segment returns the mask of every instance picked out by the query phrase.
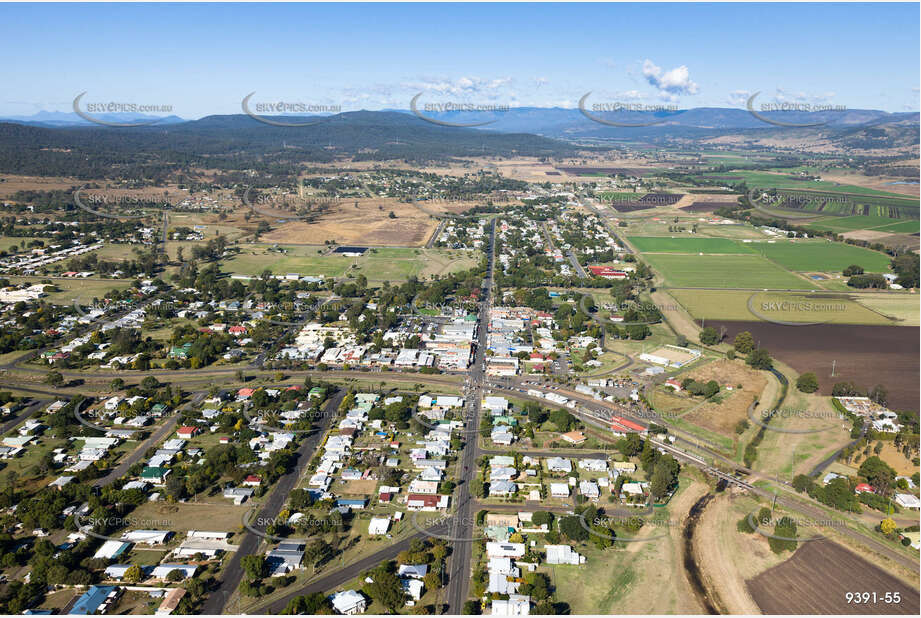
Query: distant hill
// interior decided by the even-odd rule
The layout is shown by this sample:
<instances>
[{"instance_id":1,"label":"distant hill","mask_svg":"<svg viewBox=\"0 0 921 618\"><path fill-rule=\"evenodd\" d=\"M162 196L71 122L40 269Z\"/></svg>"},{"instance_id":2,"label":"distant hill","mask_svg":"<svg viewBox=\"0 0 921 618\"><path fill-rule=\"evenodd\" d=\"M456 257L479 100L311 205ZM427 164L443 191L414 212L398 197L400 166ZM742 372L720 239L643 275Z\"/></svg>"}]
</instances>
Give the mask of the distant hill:
<instances>
[{"instance_id":1,"label":"distant hill","mask_svg":"<svg viewBox=\"0 0 921 618\"><path fill-rule=\"evenodd\" d=\"M319 121L309 126L283 127L269 125L243 114L206 117L198 120L144 127L106 127L98 125L51 127L17 123L0 123L0 172L42 175L75 175L84 179L122 176L157 177L190 165L200 165L215 169L268 169L277 164L287 168L305 161L328 162L342 155L364 160L400 159L417 162L483 155L506 156L570 156L578 151L571 143L531 134L486 132L465 128L441 127L400 112L349 112L325 117L285 117L286 122Z\"/></svg>"}]
</instances>

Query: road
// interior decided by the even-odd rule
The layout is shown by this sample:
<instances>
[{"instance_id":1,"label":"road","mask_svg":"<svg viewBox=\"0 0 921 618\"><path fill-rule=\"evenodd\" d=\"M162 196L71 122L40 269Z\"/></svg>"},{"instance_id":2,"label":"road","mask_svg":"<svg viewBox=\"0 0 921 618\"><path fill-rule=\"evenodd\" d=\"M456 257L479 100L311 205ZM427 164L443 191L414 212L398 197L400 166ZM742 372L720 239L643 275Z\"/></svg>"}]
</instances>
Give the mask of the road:
<instances>
[{"instance_id":1,"label":"road","mask_svg":"<svg viewBox=\"0 0 921 618\"><path fill-rule=\"evenodd\" d=\"M455 515L452 522L450 535L455 539L452 543L453 550L447 566L448 580L446 593L447 613L458 615L462 613L464 604L469 595L469 587L471 575L472 545L474 523L473 504L469 489L470 483L477 471L476 461L478 454L477 433L468 433L458 464L460 482L456 491ZM483 281L484 299L481 305L476 342L477 346L474 361L469 373L470 390L467 399L469 407L465 426L468 431L479 428L479 416L484 393L487 338L490 310L493 292L493 267L495 255L495 235L496 219L492 220L487 257L487 274Z\"/></svg>"},{"instance_id":2,"label":"road","mask_svg":"<svg viewBox=\"0 0 921 618\"><path fill-rule=\"evenodd\" d=\"M291 491L295 488L308 464L314 456L322 440L332 423L339 406L347 393L344 389L339 391L326 403L325 410L317 429L304 438L296 453L296 464L276 481L251 527L261 532L265 531L265 522L276 518L286 502ZM237 590L243 575L241 561L243 556L257 554L264 538L244 528L243 536L238 549L227 562L224 567L218 588L210 594L202 608L201 614L216 615L222 613L227 602Z\"/></svg>"},{"instance_id":3,"label":"road","mask_svg":"<svg viewBox=\"0 0 921 618\"><path fill-rule=\"evenodd\" d=\"M174 429L180 417L178 413L168 418L152 435L139 446L105 476L95 480L92 486L97 487L107 486L124 476L133 465L142 459L150 448L162 442ZM187 409L198 405L206 397L207 392L197 392L186 405Z\"/></svg>"},{"instance_id":4,"label":"road","mask_svg":"<svg viewBox=\"0 0 921 618\"><path fill-rule=\"evenodd\" d=\"M0 428L0 434L4 434L32 416L36 411L51 403L50 399L40 399L32 402L20 410L19 413L4 421Z\"/></svg>"}]
</instances>

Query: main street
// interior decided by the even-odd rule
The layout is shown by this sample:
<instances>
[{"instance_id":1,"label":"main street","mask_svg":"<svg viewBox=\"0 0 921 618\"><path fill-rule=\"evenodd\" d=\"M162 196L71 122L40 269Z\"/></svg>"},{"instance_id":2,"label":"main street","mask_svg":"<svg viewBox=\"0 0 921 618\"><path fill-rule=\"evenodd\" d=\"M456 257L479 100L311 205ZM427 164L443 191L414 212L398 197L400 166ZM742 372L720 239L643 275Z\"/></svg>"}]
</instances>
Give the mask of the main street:
<instances>
[{"instance_id":1,"label":"main street","mask_svg":"<svg viewBox=\"0 0 921 618\"><path fill-rule=\"evenodd\" d=\"M478 452L477 441L481 404L484 393L487 338L490 308L492 304L496 222L494 218L490 230L486 275L483 281L484 298L481 304L477 333L475 358L469 373L469 389L467 395L467 411L465 441L458 465L458 476L460 480L455 495L455 514L451 525L452 549L448 567L449 578L447 588L447 614L462 614L463 606L469 595L469 587L471 574L472 542L474 525L470 485L477 471L476 461Z\"/></svg>"}]
</instances>

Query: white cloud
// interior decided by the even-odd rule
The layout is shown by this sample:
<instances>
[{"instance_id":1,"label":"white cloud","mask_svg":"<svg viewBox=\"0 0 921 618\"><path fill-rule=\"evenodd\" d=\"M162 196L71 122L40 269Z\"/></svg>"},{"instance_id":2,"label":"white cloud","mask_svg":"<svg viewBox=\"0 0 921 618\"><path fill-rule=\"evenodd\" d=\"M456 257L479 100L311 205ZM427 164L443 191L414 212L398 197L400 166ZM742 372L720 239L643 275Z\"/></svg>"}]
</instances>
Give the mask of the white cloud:
<instances>
[{"instance_id":1,"label":"white cloud","mask_svg":"<svg viewBox=\"0 0 921 618\"><path fill-rule=\"evenodd\" d=\"M513 80L509 77L486 79L466 76L455 79L431 78L422 78L416 81L403 83L404 87L418 91L423 91L454 95L480 95L487 94L494 95L496 90L509 85Z\"/></svg>"},{"instance_id":2,"label":"white cloud","mask_svg":"<svg viewBox=\"0 0 921 618\"><path fill-rule=\"evenodd\" d=\"M797 102L801 103L808 102L827 102L834 98L836 94L835 92L815 93L808 93L803 91L793 92L781 87L777 87L775 92L774 99L779 102Z\"/></svg>"},{"instance_id":3,"label":"white cloud","mask_svg":"<svg viewBox=\"0 0 921 618\"><path fill-rule=\"evenodd\" d=\"M752 93L747 90L737 90L729 93L726 100L731 105L745 105L750 97Z\"/></svg>"},{"instance_id":4,"label":"white cloud","mask_svg":"<svg viewBox=\"0 0 921 618\"><path fill-rule=\"evenodd\" d=\"M662 68L657 66L651 60L647 59L643 62L642 72L648 83L659 89L661 98L673 100L679 95L693 95L698 93L699 89L698 85L690 79L687 66L683 65L664 72Z\"/></svg>"}]
</instances>

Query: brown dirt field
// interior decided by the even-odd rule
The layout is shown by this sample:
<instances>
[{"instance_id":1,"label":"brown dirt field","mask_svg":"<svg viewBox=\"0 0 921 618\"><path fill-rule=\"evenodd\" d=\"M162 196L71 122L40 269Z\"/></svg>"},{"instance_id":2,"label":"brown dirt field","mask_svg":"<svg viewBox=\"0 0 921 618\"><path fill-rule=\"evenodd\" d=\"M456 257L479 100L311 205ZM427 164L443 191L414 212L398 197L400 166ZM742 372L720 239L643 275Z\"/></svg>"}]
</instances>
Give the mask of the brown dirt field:
<instances>
[{"instance_id":1,"label":"brown dirt field","mask_svg":"<svg viewBox=\"0 0 921 618\"><path fill-rule=\"evenodd\" d=\"M730 341L741 331L749 331L771 354L792 367L799 373L814 372L819 380L821 393L829 395L835 382L852 381L862 389L869 389L878 384L883 384L889 392L889 407L894 410L919 410L918 376L919 372L919 328L904 326L862 326L829 324L814 326L787 326L763 322L708 321L708 325L718 329L724 325L727 330L726 338ZM835 364L835 376L831 376L833 360Z\"/></svg>"},{"instance_id":2,"label":"brown dirt field","mask_svg":"<svg viewBox=\"0 0 921 618\"><path fill-rule=\"evenodd\" d=\"M856 554L833 542L826 540L818 540L801 544L790 559L748 581L747 586L752 597L765 614L894 614L919 615L919 592ZM876 592L878 602L862 604L847 603L845 594L849 593ZM897 604L880 602L880 597L887 593L899 592L902 600Z\"/></svg>"},{"instance_id":3,"label":"brown dirt field","mask_svg":"<svg viewBox=\"0 0 921 618\"><path fill-rule=\"evenodd\" d=\"M844 238L868 241L876 241L891 235L890 233L870 230L858 230L856 231L848 232L841 234Z\"/></svg>"},{"instance_id":4,"label":"brown dirt field","mask_svg":"<svg viewBox=\"0 0 921 618\"><path fill-rule=\"evenodd\" d=\"M260 237L263 242L322 245L326 240L334 240L339 243L367 246L401 246L414 247L423 246L437 227L438 221L422 212L411 204L398 202L394 199L378 198L360 198L346 200L333 207L316 221L311 223L296 221L283 224ZM395 219L388 218L391 211L396 215ZM356 209L355 202L359 205Z\"/></svg>"},{"instance_id":5,"label":"brown dirt field","mask_svg":"<svg viewBox=\"0 0 921 618\"><path fill-rule=\"evenodd\" d=\"M355 480L347 482L341 491L343 494L354 495L370 495L374 494L377 485L377 481L373 479L368 479L366 480Z\"/></svg>"},{"instance_id":6,"label":"brown dirt field","mask_svg":"<svg viewBox=\"0 0 921 618\"><path fill-rule=\"evenodd\" d=\"M766 538L760 535L746 535L736 531L736 523L756 508L751 501L725 493L714 498L705 508L698 521L694 539L694 548L703 581L708 590L716 592L723 612L729 614L757 614L761 612L746 586L746 580L750 579L784 560L770 550Z\"/></svg>"},{"instance_id":7,"label":"brown dirt field","mask_svg":"<svg viewBox=\"0 0 921 618\"><path fill-rule=\"evenodd\" d=\"M878 176L866 176L862 174L828 173L822 173L821 176L823 180L858 186L883 191L917 197L919 196L919 185L898 185L886 184L894 181L907 180L903 178ZM919 161L915 161L910 164L917 167Z\"/></svg>"},{"instance_id":8,"label":"brown dirt field","mask_svg":"<svg viewBox=\"0 0 921 618\"><path fill-rule=\"evenodd\" d=\"M136 508L131 517L138 521L150 522L143 528L160 529L167 529L177 532L184 532L206 528L210 530L233 532L242 530L243 517L254 507L248 504L237 506L224 499L225 504L218 503L190 502L181 504L145 503ZM224 500L217 495L213 500ZM163 522L162 525L154 525L154 522Z\"/></svg>"},{"instance_id":9,"label":"brown dirt field","mask_svg":"<svg viewBox=\"0 0 921 618\"><path fill-rule=\"evenodd\" d=\"M74 187L78 187L85 183L75 178L57 177L40 177L9 175L0 175L0 198L7 198L18 191L23 190L49 191L56 190L68 190ZM99 184L105 184L100 179Z\"/></svg>"},{"instance_id":10,"label":"brown dirt field","mask_svg":"<svg viewBox=\"0 0 921 618\"><path fill-rule=\"evenodd\" d=\"M686 375L700 381L716 380L723 387L732 385L733 391L726 394L721 403L705 403L681 419L730 437L735 437L734 428L739 421L747 417L748 408L755 399L760 399L768 381L760 372L748 368L742 361L722 359L689 371ZM740 383L744 387L741 391L736 388Z\"/></svg>"}]
</instances>

